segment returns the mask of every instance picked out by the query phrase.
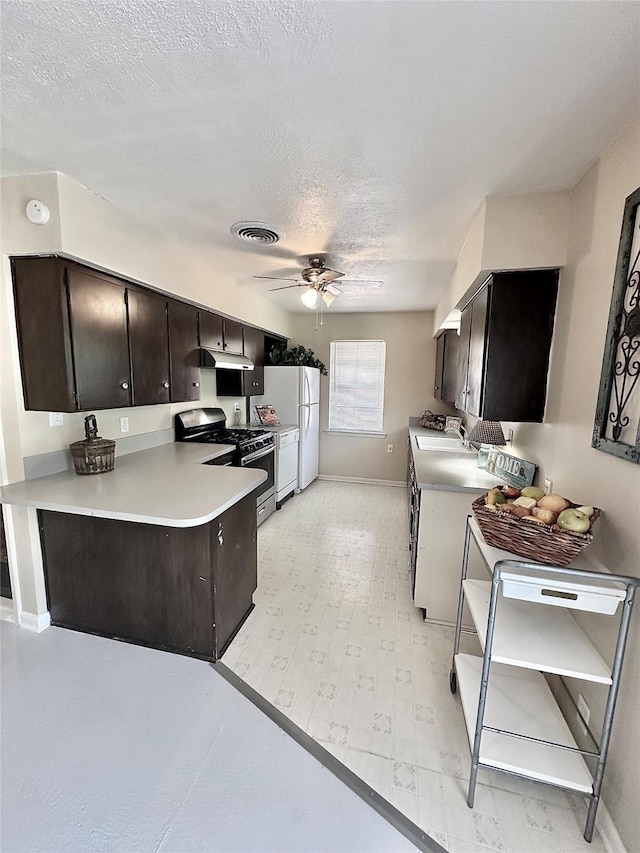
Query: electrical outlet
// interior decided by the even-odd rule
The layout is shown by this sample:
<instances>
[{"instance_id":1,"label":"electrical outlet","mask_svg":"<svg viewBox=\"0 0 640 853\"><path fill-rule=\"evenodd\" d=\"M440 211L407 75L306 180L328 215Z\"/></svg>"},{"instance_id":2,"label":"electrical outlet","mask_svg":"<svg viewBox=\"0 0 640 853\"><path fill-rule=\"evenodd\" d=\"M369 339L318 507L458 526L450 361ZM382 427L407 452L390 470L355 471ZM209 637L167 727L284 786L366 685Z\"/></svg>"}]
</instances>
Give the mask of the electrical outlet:
<instances>
[{"instance_id":1,"label":"electrical outlet","mask_svg":"<svg viewBox=\"0 0 640 853\"><path fill-rule=\"evenodd\" d=\"M577 704L578 712L577 719L581 729L586 736L587 730L586 726L588 726L590 717L590 709L583 696L579 694Z\"/></svg>"},{"instance_id":2,"label":"electrical outlet","mask_svg":"<svg viewBox=\"0 0 640 853\"><path fill-rule=\"evenodd\" d=\"M389 453L393 453L394 451L394 445L392 444L388 444L387 447L387 452Z\"/></svg>"},{"instance_id":3,"label":"electrical outlet","mask_svg":"<svg viewBox=\"0 0 640 853\"><path fill-rule=\"evenodd\" d=\"M121 433L125 433L129 432L129 421L128 417L124 417L120 418L120 429Z\"/></svg>"},{"instance_id":4,"label":"electrical outlet","mask_svg":"<svg viewBox=\"0 0 640 853\"><path fill-rule=\"evenodd\" d=\"M59 412L49 412L49 422L51 427L63 426L63 413Z\"/></svg>"},{"instance_id":5,"label":"electrical outlet","mask_svg":"<svg viewBox=\"0 0 640 853\"><path fill-rule=\"evenodd\" d=\"M241 408L240 403L236 402L234 407L234 411L236 412L240 412L241 410Z\"/></svg>"},{"instance_id":6,"label":"electrical outlet","mask_svg":"<svg viewBox=\"0 0 640 853\"><path fill-rule=\"evenodd\" d=\"M544 484L544 490L545 494L552 494L553 492L553 484L551 480L546 478L545 477Z\"/></svg>"}]
</instances>

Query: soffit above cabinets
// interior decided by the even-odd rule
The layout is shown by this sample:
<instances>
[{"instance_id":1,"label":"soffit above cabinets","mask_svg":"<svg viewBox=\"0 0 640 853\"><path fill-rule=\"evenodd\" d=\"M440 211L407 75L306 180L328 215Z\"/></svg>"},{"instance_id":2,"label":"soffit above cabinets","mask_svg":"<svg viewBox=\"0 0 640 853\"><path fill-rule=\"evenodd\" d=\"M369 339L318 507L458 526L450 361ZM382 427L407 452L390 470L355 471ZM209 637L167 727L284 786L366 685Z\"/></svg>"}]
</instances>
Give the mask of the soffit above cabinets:
<instances>
[{"instance_id":1,"label":"soffit above cabinets","mask_svg":"<svg viewBox=\"0 0 640 853\"><path fill-rule=\"evenodd\" d=\"M324 255L329 265L356 278L384 280L384 288L367 296L341 296L331 312L433 309L451 276L474 212L487 196L559 191L571 188L638 109L638 5L629 3L402 3L381 1L367 3L192 0L188 3L22 2L3 2L2 67L2 174L59 171L81 183L120 209L183 242L215 251L216 263L238 283L291 311L305 311L295 290L273 292L253 275L291 275L312 255ZM246 219L266 222L287 234L283 242L263 247L239 243L229 232L232 223Z\"/></svg>"}]
</instances>

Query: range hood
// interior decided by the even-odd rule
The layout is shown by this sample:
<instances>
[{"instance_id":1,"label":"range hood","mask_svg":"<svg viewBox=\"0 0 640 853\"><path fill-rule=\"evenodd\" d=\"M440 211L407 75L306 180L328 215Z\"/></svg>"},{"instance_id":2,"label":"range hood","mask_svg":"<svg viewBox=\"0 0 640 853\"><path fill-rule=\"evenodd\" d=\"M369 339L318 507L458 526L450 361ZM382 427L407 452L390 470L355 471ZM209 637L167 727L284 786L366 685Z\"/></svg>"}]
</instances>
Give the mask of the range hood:
<instances>
[{"instance_id":1,"label":"range hood","mask_svg":"<svg viewBox=\"0 0 640 853\"><path fill-rule=\"evenodd\" d=\"M218 351L205 347L201 347L199 351L199 366L202 368L218 368L238 370L254 370L254 364L247 356L230 353L226 353Z\"/></svg>"}]
</instances>

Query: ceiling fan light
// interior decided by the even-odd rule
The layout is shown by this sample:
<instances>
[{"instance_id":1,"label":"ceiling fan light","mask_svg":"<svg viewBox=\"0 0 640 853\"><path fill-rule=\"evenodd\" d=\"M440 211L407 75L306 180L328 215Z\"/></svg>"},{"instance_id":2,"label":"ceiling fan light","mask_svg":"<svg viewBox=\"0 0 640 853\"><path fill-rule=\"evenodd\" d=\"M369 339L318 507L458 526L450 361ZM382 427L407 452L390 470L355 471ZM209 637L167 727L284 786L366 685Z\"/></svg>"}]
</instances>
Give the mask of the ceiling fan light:
<instances>
[{"instance_id":1,"label":"ceiling fan light","mask_svg":"<svg viewBox=\"0 0 640 853\"><path fill-rule=\"evenodd\" d=\"M301 293L300 299L304 306L310 309L315 309L317 305L318 299L318 291L310 287Z\"/></svg>"},{"instance_id":2,"label":"ceiling fan light","mask_svg":"<svg viewBox=\"0 0 640 853\"><path fill-rule=\"evenodd\" d=\"M328 309L336 299L336 295L326 290L322 292L322 300Z\"/></svg>"}]
</instances>

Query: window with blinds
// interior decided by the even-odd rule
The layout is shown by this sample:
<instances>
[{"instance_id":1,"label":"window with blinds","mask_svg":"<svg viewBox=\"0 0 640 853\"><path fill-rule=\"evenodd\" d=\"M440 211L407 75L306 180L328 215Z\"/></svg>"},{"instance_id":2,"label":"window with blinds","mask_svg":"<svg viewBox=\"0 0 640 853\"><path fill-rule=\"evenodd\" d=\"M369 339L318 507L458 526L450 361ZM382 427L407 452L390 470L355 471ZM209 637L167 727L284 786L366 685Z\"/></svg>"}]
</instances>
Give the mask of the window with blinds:
<instances>
[{"instance_id":1,"label":"window with blinds","mask_svg":"<svg viewBox=\"0 0 640 853\"><path fill-rule=\"evenodd\" d=\"M383 418L386 342L381 340L344 340L331 342L330 355L329 408L329 430L356 432L383 432Z\"/></svg>"}]
</instances>

